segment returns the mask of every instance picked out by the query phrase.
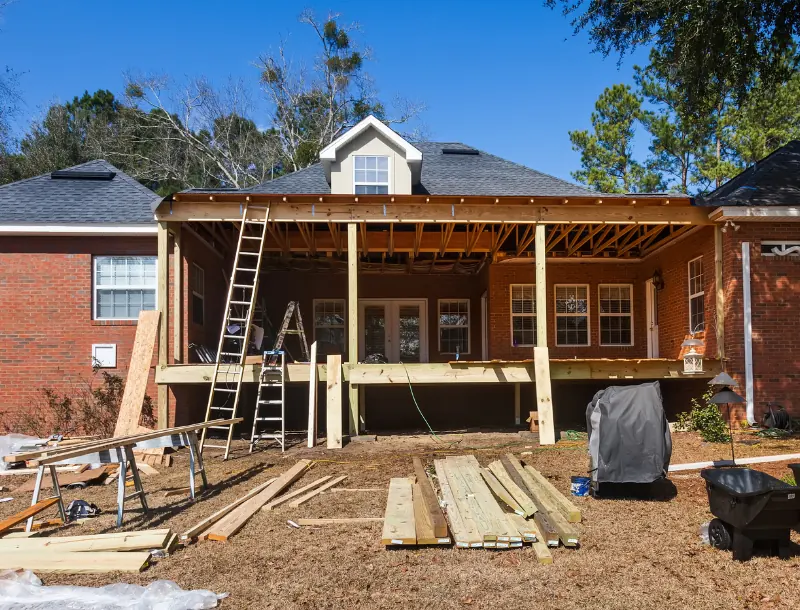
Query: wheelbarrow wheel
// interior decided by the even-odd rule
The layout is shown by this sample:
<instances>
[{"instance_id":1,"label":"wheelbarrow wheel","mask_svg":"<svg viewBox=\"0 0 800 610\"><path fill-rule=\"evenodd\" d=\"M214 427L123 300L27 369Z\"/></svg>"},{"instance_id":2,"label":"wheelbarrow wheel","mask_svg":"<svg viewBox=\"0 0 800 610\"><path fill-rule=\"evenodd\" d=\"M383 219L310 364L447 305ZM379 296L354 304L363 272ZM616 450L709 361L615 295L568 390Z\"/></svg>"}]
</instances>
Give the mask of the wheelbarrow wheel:
<instances>
[{"instance_id":1,"label":"wheelbarrow wheel","mask_svg":"<svg viewBox=\"0 0 800 610\"><path fill-rule=\"evenodd\" d=\"M732 547L732 536L729 528L724 522L716 518L710 521L708 531L710 544L714 547L723 550L730 550Z\"/></svg>"}]
</instances>

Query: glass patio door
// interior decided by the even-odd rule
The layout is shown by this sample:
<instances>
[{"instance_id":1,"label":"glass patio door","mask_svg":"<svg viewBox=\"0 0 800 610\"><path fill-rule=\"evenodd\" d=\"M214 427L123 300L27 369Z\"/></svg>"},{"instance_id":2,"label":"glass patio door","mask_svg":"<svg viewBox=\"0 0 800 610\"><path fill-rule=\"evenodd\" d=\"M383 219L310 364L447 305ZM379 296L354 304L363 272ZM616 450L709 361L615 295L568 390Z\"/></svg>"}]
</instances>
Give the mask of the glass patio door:
<instances>
[{"instance_id":1,"label":"glass patio door","mask_svg":"<svg viewBox=\"0 0 800 610\"><path fill-rule=\"evenodd\" d=\"M371 356L383 356L390 362L406 362L410 363L427 361L427 345L426 326L427 302L423 299L415 300L363 300L359 302L359 362Z\"/></svg>"}]
</instances>

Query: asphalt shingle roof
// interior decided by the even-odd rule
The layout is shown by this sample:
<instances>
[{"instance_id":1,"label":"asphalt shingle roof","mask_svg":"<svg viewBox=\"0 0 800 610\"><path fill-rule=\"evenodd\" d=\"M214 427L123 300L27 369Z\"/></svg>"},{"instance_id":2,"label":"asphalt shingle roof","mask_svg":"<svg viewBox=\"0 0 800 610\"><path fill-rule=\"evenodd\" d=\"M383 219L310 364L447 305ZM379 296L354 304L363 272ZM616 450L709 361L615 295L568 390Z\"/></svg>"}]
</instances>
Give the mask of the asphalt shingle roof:
<instances>
[{"instance_id":1,"label":"asphalt shingle roof","mask_svg":"<svg viewBox=\"0 0 800 610\"><path fill-rule=\"evenodd\" d=\"M0 223L13 224L85 224L89 223L138 224L154 224L154 209L162 198L104 160L95 160L66 169L83 171L116 172L112 180L93 180L62 178L52 179L50 173L0 186Z\"/></svg>"},{"instance_id":2,"label":"asphalt shingle roof","mask_svg":"<svg viewBox=\"0 0 800 610\"><path fill-rule=\"evenodd\" d=\"M423 153L422 170L420 184L414 186L414 194L478 196L549 196L553 197L584 196L597 196L595 192L482 151L477 154L444 154L443 149L472 150L470 146L460 143L420 142L413 145ZM318 163L301 170L258 185L246 190L255 193L300 194L328 194L330 190L322 165Z\"/></svg>"},{"instance_id":3,"label":"asphalt shingle roof","mask_svg":"<svg viewBox=\"0 0 800 610\"><path fill-rule=\"evenodd\" d=\"M750 206L795 205L800 204L800 140L793 140L733 178L708 195L698 200L699 205L714 206Z\"/></svg>"}]
</instances>

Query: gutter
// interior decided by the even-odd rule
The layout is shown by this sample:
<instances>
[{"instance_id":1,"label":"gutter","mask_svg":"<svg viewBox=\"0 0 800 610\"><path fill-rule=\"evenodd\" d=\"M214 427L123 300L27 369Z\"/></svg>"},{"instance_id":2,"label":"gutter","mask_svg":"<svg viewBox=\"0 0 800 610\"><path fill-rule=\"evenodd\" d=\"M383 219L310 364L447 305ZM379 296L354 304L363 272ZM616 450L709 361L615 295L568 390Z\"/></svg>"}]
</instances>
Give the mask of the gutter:
<instances>
[{"instance_id":1,"label":"gutter","mask_svg":"<svg viewBox=\"0 0 800 610\"><path fill-rule=\"evenodd\" d=\"M33 236L155 236L157 232L157 225L153 224L86 224L0 224L0 235L19 236L27 235Z\"/></svg>"}]
</instances>

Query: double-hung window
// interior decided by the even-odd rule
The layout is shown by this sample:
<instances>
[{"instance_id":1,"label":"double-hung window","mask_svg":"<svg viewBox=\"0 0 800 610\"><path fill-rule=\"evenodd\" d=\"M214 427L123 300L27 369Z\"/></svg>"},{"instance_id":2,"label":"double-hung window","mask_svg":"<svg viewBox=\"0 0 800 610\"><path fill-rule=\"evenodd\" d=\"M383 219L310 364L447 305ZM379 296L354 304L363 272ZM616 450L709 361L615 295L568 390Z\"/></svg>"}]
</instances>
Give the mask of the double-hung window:
<instances>
[{"instance_id":1,"label":"double-hung window","mask_svg":"<svg viewBox=\"0 0 800 610\"><path fill-rule=\"evenodd\" d=\"M512 284L510 288L511 294L511 338L513 347L531 347L536 345L536 317L535 284Z\"/></svg>"},{"instance_id":2,"label":"double-hung window","mask_svg":"<svg viewBox=\"0 0 800 610\"><path fill-rule=\"evenodd\" d=\"M328 355L345 354L345 348L346 304L344 299L315 299L314 304L314 338L318 343L319 355Z\"/></svg>"},{"instance_id":3,"label":"double-hung window","mask_svg":"<svg viewBox=\"0 0 800 610\"><path fill-rule=\"evenodd\" d=\"M704 285L702 256L688 261L688 283L689 315L690 323L689 332L693 333L705 330L704 311Z\"/></svg>"},{"instance_id":4,"label":"double-hung window","mask_svg":"<svg viewBox=\"0 0 800 610\"><path fill-rule=\"evenodd\" d=\"M586 346L590 345L589 334L589 299L588 295L589 289L588 285L555 285L555 294L556 345L561 346Z\"/></svg>"},{"instance_id":5,"label":"double-hung window","mask_svg":"<svg viewBox=\"0 0 800 610\"><path fill-rule=\"evenodd\" d=\"M154 310L156 306L156 256L95 256L94 260L93 317L97 320L136 320L142 310Z\"/></svg>"},{"instance_id":6,"label":"double-hung window","mask_svg":"<svg viewBox=\"0 0 800 610\"><path fill-rule=\"evenodd\" d=\"M204 325L204 269L193 262L192 267L191 281L192 301L192 322L199 325Z\"/></svg>"},{"instance_id":7,"label":"double-hung window","mask_svg":"<svg viewBox=\"0 0 800 610\"><path fill-rule=\"evenodd\" d=\"M363 194L389 194L389 156L374 156L356 155L354 158L354 192L356 195Z\"/></svg>"},{"instance_id":8,"label":"double-hung window","mask_svg":"<svg viewBox=\"0 0 800 610\"><path fill-rule=\"evenodd\" d=\"M632 304L632 286L627 284L618 285L612 284L600 284L599 289L599 320L600 344L606 346L629 346L633 344L633 328L632 323L633 319Z\"/></svg>"},{"instance_id":9,"label":"double-hung window","mask_svg":"<svg viewBox=\"0 0 800 610\"><path fill-rule=\"evenodd\" d=\"M464 354L469 353L469 332L470 326L469 299L448 299L439 301L439 352L445 354Z\"/></svg>"}]
</instances>

